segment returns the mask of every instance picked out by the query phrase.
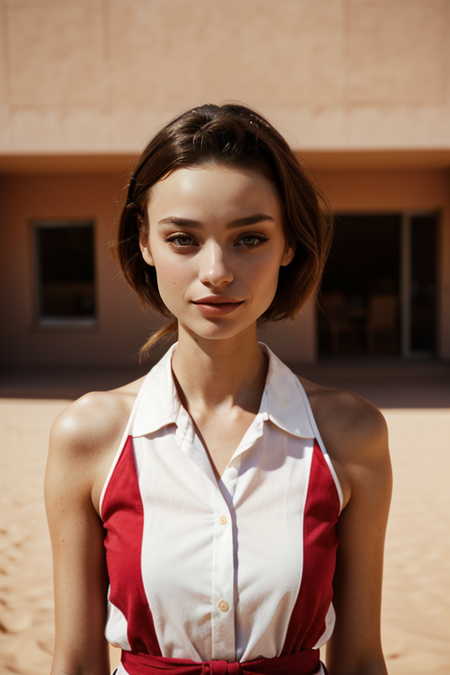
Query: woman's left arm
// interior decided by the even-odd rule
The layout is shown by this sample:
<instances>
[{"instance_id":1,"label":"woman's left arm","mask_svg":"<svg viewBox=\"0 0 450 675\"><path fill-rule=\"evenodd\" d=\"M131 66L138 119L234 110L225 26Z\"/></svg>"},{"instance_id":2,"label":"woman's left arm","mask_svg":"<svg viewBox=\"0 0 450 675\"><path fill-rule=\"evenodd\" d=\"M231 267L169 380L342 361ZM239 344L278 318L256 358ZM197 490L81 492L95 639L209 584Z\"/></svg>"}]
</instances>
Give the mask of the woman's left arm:
<instances>
[{"instance_id":1,"label":"woman's left arm","mask_svg":"<svg viewBox=\"0 0 450 675\"><path fill-rule=\"evenodd\" d=\"M392 487L392 476L386 423L381 413L367 402L354 395L344 393L344 415L341 409L333 440L339 472L344 478L347 490L347 502L341 514L338 527L340 541L334 583L334 605L336 612L336 627L327 647L326 661L330 675L388 675L382 651L380 632L381 598L384 544Z\"/></svg>"}]
</instances>

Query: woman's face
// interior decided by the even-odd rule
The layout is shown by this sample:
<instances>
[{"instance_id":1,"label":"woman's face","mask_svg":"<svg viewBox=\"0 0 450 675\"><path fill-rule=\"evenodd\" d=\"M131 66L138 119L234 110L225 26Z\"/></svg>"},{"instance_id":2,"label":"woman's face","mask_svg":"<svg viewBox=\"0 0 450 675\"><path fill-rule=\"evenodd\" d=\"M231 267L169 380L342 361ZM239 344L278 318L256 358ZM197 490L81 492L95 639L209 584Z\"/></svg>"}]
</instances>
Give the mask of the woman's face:
<instances>
[{"instance_id":1,"label":"woman's face","mask_svg":"<svg viewBox=\"0 0 450 675\"><path fill-rule=\"evenodd\" d=\"M178 320L180 329L186 328L200 337L211 339L221 339L233 337L255 325L257 320L271 304L276 291L280 266L289 264L295 252L286 246L282 225L281 207L274 187L257 171L213 164L175 170L154 186L148 206L149 231L142 231L140 239L142 255L147 263L156 268L158 286L163 302Z\"/></svg>"}]
</instances>

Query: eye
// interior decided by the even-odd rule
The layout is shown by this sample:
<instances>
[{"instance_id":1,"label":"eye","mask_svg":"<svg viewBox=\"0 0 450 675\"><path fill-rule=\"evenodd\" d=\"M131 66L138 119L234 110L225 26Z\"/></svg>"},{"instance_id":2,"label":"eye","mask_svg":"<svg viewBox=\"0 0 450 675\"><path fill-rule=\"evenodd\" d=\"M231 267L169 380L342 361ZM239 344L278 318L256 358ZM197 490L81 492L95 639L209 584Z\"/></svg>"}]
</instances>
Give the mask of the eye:
<instances>
[{"instance_id":1,"label":"eye","mask_svg":"<svg viewBox=\"0 0 450 675\"><path fill-rule=\"evenodd\" d=\"M182 248L188 247L194 245L196 243L189 235L181 233L178 233L170 235L165 240L172 243L176 246Z\"/></svg>"},{"instance_id":2,"label":"eye","mask_svg":"<svg viewBox=\"0 0 450 675\"><path fill-rule=\"evenodd\" d=\"M260 234L254 234L250 233L242 236L238 243L243 245L245 247L249 248L253 248L267 241L266 237Z\"/></svg>"}]
</instances>

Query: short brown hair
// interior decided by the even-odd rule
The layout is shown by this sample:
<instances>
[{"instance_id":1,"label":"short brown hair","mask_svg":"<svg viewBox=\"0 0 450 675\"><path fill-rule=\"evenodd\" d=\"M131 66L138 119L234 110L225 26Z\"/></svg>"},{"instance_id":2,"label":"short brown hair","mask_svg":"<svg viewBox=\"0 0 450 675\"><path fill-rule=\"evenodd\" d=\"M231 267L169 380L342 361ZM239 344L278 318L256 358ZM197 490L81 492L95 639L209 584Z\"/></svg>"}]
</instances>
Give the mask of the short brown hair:
<instances>
[{"instance_id":1,"label":"short brown hair","mask_svg":"<svg viewBox=\"0 0 450 675\"><path fill-rule=\"evenodd\" d=\"M148 223L146 208L151 189L157 182L178 168L197 166L208 163L245 167L258 171L275 186L280 199L284 234L287 244L295 249L295 255L289 265L280 268L278 287L272 303L260 318L260 322L292 318L318 288L331 242L332 220L328 202L304 171L283 137L258 113L243 105L227 104L220 106L207 104L188 111L177 117L156 134L142 153L130 181L126 203L119 220L115 239L112 243L113 253L127 283L135 290L141 301L164 316L173 318L160 297L157 285L155 269L144 262L139 248L139 227ZM143 349L148 348L160 338L176 330L176 321L153 336Z\"/></svg>"}]
</instances>

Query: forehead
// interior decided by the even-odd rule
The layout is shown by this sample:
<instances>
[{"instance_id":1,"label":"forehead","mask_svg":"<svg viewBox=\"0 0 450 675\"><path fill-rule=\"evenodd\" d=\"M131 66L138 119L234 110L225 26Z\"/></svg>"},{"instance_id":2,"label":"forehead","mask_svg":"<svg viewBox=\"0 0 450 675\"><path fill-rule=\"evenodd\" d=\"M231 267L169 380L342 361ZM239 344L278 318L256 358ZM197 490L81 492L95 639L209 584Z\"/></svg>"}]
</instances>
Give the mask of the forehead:
<instances>
[{"instance_id":1,"label":"forehead","mask_svg":"<svg viewBox=\"0 0 450 675\"><path fill-rule=\"evenodd\" d=\"M148 206L149 212L183 209L203 211L214 210L229 211L236 210L247 211L268 209L278 215L280 211L280 205L276 189L271 182L256 170L240 167L233 167L214 164L207 164L198 166L177 169L156 183L150 193Z\"/></svg>"}]
</instances>

